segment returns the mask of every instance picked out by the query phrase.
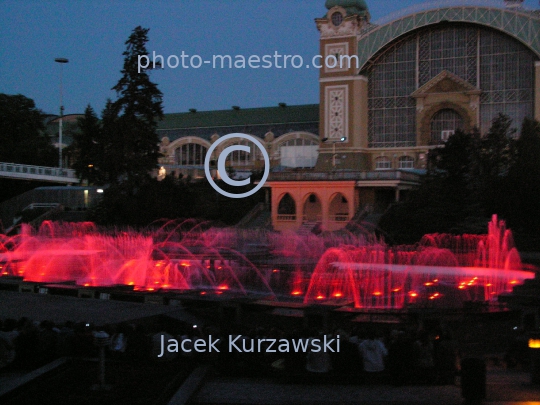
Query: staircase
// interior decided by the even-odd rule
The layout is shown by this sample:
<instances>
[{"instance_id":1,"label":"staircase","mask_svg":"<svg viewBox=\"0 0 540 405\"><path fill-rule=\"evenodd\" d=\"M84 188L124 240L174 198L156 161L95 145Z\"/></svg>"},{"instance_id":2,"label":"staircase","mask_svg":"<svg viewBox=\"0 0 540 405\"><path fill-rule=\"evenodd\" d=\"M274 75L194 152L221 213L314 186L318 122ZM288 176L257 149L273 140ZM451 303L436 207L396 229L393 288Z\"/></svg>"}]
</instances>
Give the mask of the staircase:
<instances>
[{"instance_id":1,"label":"staircase","mask_svg":"<svg viewBox=\"0 0 540 405\"><path fill-rule=\"evenodd\" d=\"M237 223L236 227L247 229L271 229L271 212L266 209L266 205L263 203L259 203L249 212Z\"/></svg>"},{"instance_id":2,"label":"staircase","mask_svg":"<svg viewBox=\"0 0 540 405\"><path fill-rule=\"evenodd\" d=\"M305 221L301 226L296 232L298 235L303 236L307 236L311 234L313 229L317 226L318 222L316 221Z\"/></svg>"}]
</instances>

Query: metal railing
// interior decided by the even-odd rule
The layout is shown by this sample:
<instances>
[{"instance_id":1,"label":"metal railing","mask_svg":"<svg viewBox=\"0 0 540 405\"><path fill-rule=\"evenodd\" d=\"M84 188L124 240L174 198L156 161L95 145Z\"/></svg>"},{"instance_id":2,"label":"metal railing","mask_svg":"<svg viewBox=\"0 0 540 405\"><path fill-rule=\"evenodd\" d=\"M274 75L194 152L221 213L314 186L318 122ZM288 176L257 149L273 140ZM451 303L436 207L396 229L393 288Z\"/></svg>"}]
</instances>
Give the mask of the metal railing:
<instances>
[{"instance_id":1,"label":"metal railing","mask_svg":"<svg viewBox=\"0 0 540 405\"><path fill-rule=\"evenodd\" d=\"M420 178L419 174L406 171L396 170L381 170L377 171L325 172L289 172L271 173L269 177L268 181L314 181L337 180L349 180L353 181L374 180L400 180L418 182Z\"/></svg>"},{"instance_id":2,"label":"metal railing","mask_svg":"<svg viewBox=\"0 0 540 405\"><path fill-rule=\"evenodd\" d=\"M65 169L53 167L49 167L10 163L0 162L0 176L5 177L24 178L40 180L52 180L57 177L60 182L78 182L79 180L74 169Z\"/></svg>"},{"instance_id":3,"label":"metal railing","mask_svg":"<svg viewBox=\"0 0 540 405\"><path fill-rule=\"evenodd\" d=\"M292 215L278 214L277 219L279 221L296 221L296 215Z\"/></svg>"}]
</instances>

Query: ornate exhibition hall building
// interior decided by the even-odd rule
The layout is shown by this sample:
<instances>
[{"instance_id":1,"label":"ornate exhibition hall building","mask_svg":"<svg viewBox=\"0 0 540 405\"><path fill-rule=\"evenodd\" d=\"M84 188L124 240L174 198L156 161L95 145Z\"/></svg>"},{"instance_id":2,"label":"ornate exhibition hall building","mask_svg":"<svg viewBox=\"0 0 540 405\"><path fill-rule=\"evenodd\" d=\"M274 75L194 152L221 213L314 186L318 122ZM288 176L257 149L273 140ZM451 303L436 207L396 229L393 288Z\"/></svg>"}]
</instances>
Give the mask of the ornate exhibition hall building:
<instances>
[{"instance_id":1,"label":"ornate exhibition hall building","mask_svg":"<svg viewBox=\"0 0 540 405\"><path fill-rule=\"evenodd\" d=\"M475 127L485 134L498 112L512 117L515 126L519 127L524 117L540 118L540 11L524 9L520 1L492 2L438 2L434 8L426 5L372 23L365 0L321 0L321 17L314 20L320 35L320 55L353 56L352 67L321 68L319 78L320 104L297 106L282 104L274 107L245 109L236 106L227 111L191 112L167 115L159 128L163 158L161 164L167 173L176 172L196 178L204 176L203 164L206 152L219 137L230 133L239 132L258 137L266 147L271 161L271 174L265 185L273 228L277 230L295 230L317 226L324 230L336 230L344 227L361 213L380 212L418 185L430 150L439 147L458 128L468 131ZM251 154L236 150L229 156L228 163L237 175L261 169L264 165L260 151L253 147ZM219 149L229 146L224 142Z\"/></svg>"}]
</instances>

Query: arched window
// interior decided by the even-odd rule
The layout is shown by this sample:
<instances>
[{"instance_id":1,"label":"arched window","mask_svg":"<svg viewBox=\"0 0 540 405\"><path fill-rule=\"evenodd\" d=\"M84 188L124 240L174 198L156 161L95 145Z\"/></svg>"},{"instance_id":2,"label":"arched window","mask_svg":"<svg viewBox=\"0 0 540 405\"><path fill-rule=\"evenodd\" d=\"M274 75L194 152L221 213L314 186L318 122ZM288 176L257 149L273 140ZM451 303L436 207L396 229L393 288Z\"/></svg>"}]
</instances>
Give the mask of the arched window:
<instances>
[{"instance_id":1,"label":"arched window","mask_svg":"<svg viewBox=\"0 0 540 405\"><path fill-rule=\"evenodd\" d=\"M463 129L463 118L455 110L448 108L442 109L435 113L431 120L431 140L432 144L437 144L445 142L458 129Z\"/></svg>"},{"instance_id":2,"label":"arched window","mask_svg":"<svg viewBox=\"0 0 540 405\"><path fill-rule=\"evenodd\" d=\"M206 156L207 148L202 145L194 143L189 143L181 146L175 150L175 164L183 166L193 166L195 165L200 166L204 164L204 160Z\"/></svg>"},{"instance_id":3,"label":"arched window","mask_svg":"<svg viewBox=\"0 0 540 405\"><path fill-rule=\"evenodd\" d=\"M278 208L278 220L296 220L296 204L294 200L288 192L282 198L279 203Z\"/></svg>"},{"instance_id":4,"label":"arched window","mask_svg":"<svg viewBox=\"0 0 540 405\"><path fill-rule=\"evenodd\" d=\"M347 222L349 219L349 212L348 201L345 196L339 193L334 196L330 202L329 209L329 217L331 221L340 222Z\"/></svg>"},{"instance_id":5,"label":"arched window","mask_svg":"<svg viewBox=\"0 0 540 405\"><path fill-rule=\"evenodd\" d=\"M384 156L383 156L376 158L376 167L375 165L376 170L392 169L391 168L391 162L389 158Z\"/></svg>"},{"instance_id":6,"label":"arched window","mask_svg":"<svg viewBox=\"0 0 540 405\"><path fill-rule=\"evenodd\" d=\"M399 158L399 169L413 169L414 167L414 160L412 157L408 156L403 156Z\"/></svg>"},{"instance_id":7,"label":"arched window","mask_svg":"<svg viewBox=\"0 0 540 405\"><path fill-rule=\"evenodd\" d=\"M236 150L227 155L226 162L226 166L231 166L235 167L242 166L250 166L256 161L261 159L261 153L259 149L256 145L251 142L250 143L247 139L227 145L226 147L234 145L242 145L250 147L250 152Z\"/></svg>"},{"instance_id":8,"label":"arched window","mask_svg":"<svg viewBox=\"0 0 540 405\"><path fill-rule=\"evenodd\" d=\"M318 156L318 142L314 140L301 137L295 139L291 139L285 142L280 145L280 163L282 167L299 168L310 168L315 166Z\"/></svg>"}]
</instances>

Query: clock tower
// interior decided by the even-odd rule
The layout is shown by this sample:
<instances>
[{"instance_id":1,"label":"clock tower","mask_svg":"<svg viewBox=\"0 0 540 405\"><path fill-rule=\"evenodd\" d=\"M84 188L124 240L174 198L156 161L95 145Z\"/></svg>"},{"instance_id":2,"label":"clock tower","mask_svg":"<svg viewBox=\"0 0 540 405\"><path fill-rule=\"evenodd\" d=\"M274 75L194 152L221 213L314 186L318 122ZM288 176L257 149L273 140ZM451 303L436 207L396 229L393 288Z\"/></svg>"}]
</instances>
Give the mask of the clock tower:
<instances>
[{"instance_id":1,"label":"clock tower","mask_svg":"<svg viewBox=\"0 0 540 405\"><path fill-rule=\"evenodd\" d=\"M365 170L370 162L365 151L367 147L368 95L367 77L359 75L358 44L358 37L369 24L370 16L365 0L327 0L325 5L328 11L324 17L315 20L320 34L320 55L322 56L320 64L320 130L321 144L317 170Z\"/></svg>"}]
</instances>

